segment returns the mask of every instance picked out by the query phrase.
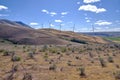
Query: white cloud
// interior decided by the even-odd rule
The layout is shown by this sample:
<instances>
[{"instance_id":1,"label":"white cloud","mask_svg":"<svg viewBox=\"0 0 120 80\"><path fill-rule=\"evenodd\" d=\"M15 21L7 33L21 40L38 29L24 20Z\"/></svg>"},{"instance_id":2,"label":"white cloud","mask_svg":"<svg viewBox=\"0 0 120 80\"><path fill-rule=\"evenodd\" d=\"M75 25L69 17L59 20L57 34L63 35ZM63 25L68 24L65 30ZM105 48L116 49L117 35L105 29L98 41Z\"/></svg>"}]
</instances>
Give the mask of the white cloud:
<instances>
[{"instance_id":1,"label":"white cloud","mask_svg":"<svg viewBox=\"0 0 120 80\"><path fill-rule=\"evenodd\" d=\"M87 3L91 3L100 2L100 0L85 0L82 2Z\"/></svg>"},{"instance_id":2,"label":"white cloud","mask_svg":"<svg viewBox=\"0 0 120 80\"><path fill-rule=\"evenodd\" d=\"M86 20L90 18L86 17L85 17Z\"/></svg>"},{"instance_id":3,"label":"white cloud","mask_svg":"<svg viewBox=\"0 0 120 80\"><path fill-rule=\"evenodd\" d=\"M55 22L56 22L60 23L64 21L60 20L55 20Z\"/></svg>"},{"instance_id":4,"label":"white cloud","mask_svg":"<svg viewBox=\"0 0 120 80\"><path fill-rule=\"evenodd\" d=\"M111 25L113 23L111 22L106 21L102 20L100 20L94 23L95 24L101 26L107 25Z\"/></svg>"},{"instance_id":5,"label":"white cloud","mask_svg":"<svg viewBox=\"0 0 120 80\"><path fill-rule=\"evenodd\" d=\"M9 8L5 6L3 6L5 5L0 5L0 10L7 10Z\"/></svg>"},{"instance_id":6,"label":"white cloud","mask_svg":"<svg viewBox=\"0 0 120 80\"><path fill-rule=\"evenodd\" d=\"M97 13L104 12L107 10L103 8L98 8L94 5L87 4L89 5L84 5L80 6L78 10L81 10L93 12Z\"/></svg>"},{"instance_id":7,"label":"white cloud","mask_svg":"<svg viewBox=\"0 0 120 80\"><path fill-rule=\"evenodd\" d=\"M100 27L95 27L95 30L102 30L102 28Z\"/></svg>"},{"instance_id":8,"label":"white cloud","mask_svg":"<svg viewBox=\"0 0 120 80\"><path fill-rule=\"evenodd\" d=\"M50 12L50 15L53 16L57 15L57 13L55 12Z\"/></svg>"},{"instance_id":9,"label":"white cloud","mask_svg":"<svg viewBox=\"0 0 120 80\"><path fill-rule=\"evenodd\" d=\"M54 27L56 25L50 24L51 27Z\"/></svg>"},{"instance_id":10,"label":"white cloud","mask_svg":"<svg viewBox=\"0 0 120 80\"><path fill-rule=\"evenodd\" d=\"M39 24L35 22L31 22L30 25L33 26L38 26Z\"/></svg>"},{"instance_id":11,"label":"white cloud","mask_svg":"<svg viewBox=\"0 0 120 80\"><path fill-rule=\"evenodd\" d=\"M61 15L67 15L69 13L67 12L61 12Z\"/></svg>"},{"instance_id":12,"label":"white cloud","mask_svg":"<svg viewBox=\"0 0 120 80\"><path fill-rule=\"evenodd\" d=\"M90 20L86 20L86 22L90 22Z\"/></svg>"},{"instance_id":13,"label":"white cloud","mask_svg":"<svg viewBox=\"0 0 120 80\"><path fill-rule=\"evenodd\" d=\"M49 11L44 9L41 11L47 14L49 14Z\"/></svg>"},{"instance_id":14,"label":"white cloud","mask_svg":"<svg viewBox=\"0 0 120 80\"><path fill-rule=\"evenodd\" d=\"M80 2L77 2L77 4L80 4Z\"/></svg>"}]
</instances>

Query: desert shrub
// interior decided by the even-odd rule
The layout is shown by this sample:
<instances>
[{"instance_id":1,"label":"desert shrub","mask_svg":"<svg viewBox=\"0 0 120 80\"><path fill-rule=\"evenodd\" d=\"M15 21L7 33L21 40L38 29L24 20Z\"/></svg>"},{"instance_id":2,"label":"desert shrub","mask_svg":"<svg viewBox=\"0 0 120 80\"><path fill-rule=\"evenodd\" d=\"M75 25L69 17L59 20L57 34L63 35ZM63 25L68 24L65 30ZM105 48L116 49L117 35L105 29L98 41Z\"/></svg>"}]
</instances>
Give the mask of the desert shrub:
<instances>
[{"instance_id":1,"label":"desert shrub","mask_svg":"<svg viewBox=\"0 0 120 80\"><path fill-rule=\"evenodd\" d=\"M48 48L47 44L46 46L45 44L42 49L43 52L45 52Z\"/></svg>"},{"instance_id":2,"label":"desert shrub","mask_svg":"<svg viewBox=\"0 0 120 80\"><path fill-rule=\"evenodd\" d=\"M85 75L86 77L85 70L85 66L84 68L83 66L79 68L80 72L80 76L84 77Z\"/></svg>"},{"instance_id":3,"label":"desert shrub","mask_svg":"<svg viewBox=\"0 0 120 80\"><path fill-rule=\"evenodd\" d=\"M49 70L56 70L57 66L54 64L52 64L49 68Z\"/></svg>"},{"instance_id":4,"label":"desert shrub","mask_svg":"<svg viewBox=\"0 0 120 80\"><path fill-rule=\"evenodd\" d=\"M71 66L71 62L68 62L67 65L70 66Z\"/></svg>"},{"instance_id":5,"label":"desert shrub","mask_svg":"<svg viewBox=\"0 0 120 80\"><path fill-rule=\"evenodd\" d=\"M67 65L70 66L72 65L70 60L69 62L68 60Z\"/></svg>"},{"instance_id":6,"label":"desert shrub","mask_svg":"<svg viewBox=\"0 0 120 80\"><path fill-rule=\"evenodd\" d=\"M60 55L62 53L58 51L57 54Z\"/></svg>"},{"instance_id":7,"label":"desert shrub","mask_svg":"<svg viewBox=\"0 0 120 80\"><path fill-rule=\"evenodd\" d=\"M108 62L113 63L114 62L113 57L109 56L108 58Z\"/></svg>"},{"instance_id":8,"label":"desert shrub","mask_svg":"<svg viewBox=\"0 0 120 80\"><path fill-rule=\"evenodd\" d=\"M99 58L100 63L102 67L106 67L106 63L103 58Z\"/></svg>"},{"instance_id":9,"label":"desert shrub","mask_svg":"<svg viewBox=\"0 0 120 80\"><path fill-rule=\"evenodd\" d=\"M20 61L22 59L18 56L13 56L11 60L14 61Z\"/></svg>"},{"instance_id":10,"label":"desert shrub","mask_svg":"<svg viewBox=\"0 0 120 80\"><path fill-rule=\"evenodd\" d=\"M91 53L89 53L89 55L92 59L93 58L93 54Z\"/></svg>"},{"instance_id":11,"label":"desert shrub","mask_svg":"<svg viewBox=\"0 0 120 80\"><path fill-rule=\"evenodd\" d=\"M51 48L50 47L49 52L53 53L57 53L57 49L55 48Z\"/></svg>"},{"instance_id":12,"label":"desert shrub","mask_svg":"<svg viewBox=\"0 0 120 80\"><path fill-rule=\"evenodd\" d=\"M9 56L15 54L15 52L13 51L4 51L3 54L3 56Z\"/></svg>"},{"instance_id":13,"label":"desert shrub","mask_svg":"<svg viewBox=\"0 0 120 80\"><path fill-rule=\"evenodd\" d=\"M9 51L4 51L3 54L3 56L10 56L10 55Z\"/></svg>"},{"instance_id":14,"label":"desert shrub","mask_svg":"<svg viewBox=\"0 0 120 80\"><path fill-rule=\"evenodd\" d=\"M0 49L0 53L2 53L6 51L4 49Z\"/></svg>"},{"instance_id":15,"label":"desert shrub","mask_svg":"<svg viewBox=\"0 0 120 80\"><path fill-rule=\"evenodd\" d=\"M120 66L117 64L115 64L116 68L120 68Z\"/></svg>"},{"instance_id":16,"label":"desert shrub","mask_svg":"<svg viewBox=\"0 0 120 80\"><path fill-rule=\"evenodd\" d=\"M120 71L116 71L114 74L116 80L120 80Z\"/></svg>"},{"instance_id":17,"label":"desert shrub","mask_svg":"<svg viewBox=\"0 0 120 80\"><path fill-rule=\"evenodd\" d=\"M28 55L29 58L34 58L34 53L33 52L29 52Z\"/></svg>"},{"instance_id":18,"label":"desert shrub","mask_svg":"<svg viewBox=\"0 0 120 80\"><path fill-rule=\"evenodd\" d=\"M14 72L13 73L17 71L18 71L18 65L14 65L13 63L12 68L10 72Z\"/></svg>"},{"instance_id":19,"label":"desert shrub","mask_svg":"<svg viewBox=\"0 0 120 80\"><path fill-rule=\"evenodd\" d=\"M68 50L64 47L62 47L61 49L61 53L62 51L63 53L67 51Z\"/></svg>"},{"instance_id":20,"label":"desert shrub","mask_svg":"<svg viewBox=\"0 0 120 80\"><path fill-rule=\"evenodd\" d=\"M21 80L33 80L32 77L33 76L29 73L25 73L23 79Z\"/></svg>"},{"instance_id":21,"label":"desert shrub","mask_svg":"<svg viewBox=\"0 0 120 80\"><path fill-rule=\"evenodd\" d=\"M73 48L71 50L73 54L75 52L75 48Z\"/></svg>"},{"instance_id":22,"label":"desert shrub","mask_svg":"<svg viewBox=\"0 0 120 80\"><path fill-rule=\"evenodd\" d=\"M114 53L111 55L116 56L116 54Z\"/></svg>"},{"instance_id":23,"label":"desert shrub","mask_svg":"<svg viewBox=\"0 0 120 80\"><path fill-rule=\"evenodd\" d=\"M48 53L45 53L44 58L47 59L48 59Z\"/></svg>"}]
</instances>

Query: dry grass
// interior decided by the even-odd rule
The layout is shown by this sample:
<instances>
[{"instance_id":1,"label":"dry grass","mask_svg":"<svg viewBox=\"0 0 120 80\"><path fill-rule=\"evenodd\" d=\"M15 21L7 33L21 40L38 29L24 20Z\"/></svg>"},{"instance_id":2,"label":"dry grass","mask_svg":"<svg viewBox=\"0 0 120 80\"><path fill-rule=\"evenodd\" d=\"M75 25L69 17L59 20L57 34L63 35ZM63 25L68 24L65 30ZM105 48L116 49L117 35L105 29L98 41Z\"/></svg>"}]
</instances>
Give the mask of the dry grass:
<instances>
[{"instance_id":1,"label":"dry grass","mask_svg":"<svg viewBox=\"0 0 120 80\"><path fill-rule=\"evenodd\" d=\"M3 44L0 46L0 50L14 51L16 53L14 54L18 56L22 59L20 61L16 61L16 62L11 61L11 56L3 56L3 52L0 52L0 80L3 80L10 75L11 75L10 72L13 68L13 64L18 66L17 69L12 76L14 78L11 80L24 80L25 75L27 74L27 77L31 77L32 79L33 80L115 80L115 75L114 73L119 70L120 70L120 48L113 45L103 44L91 44L75 46L69 45L71 46L63 46L47 45L46 47L41 46L37 46L31 45L32 46L26 45L17 45L7 44ZM80 76L80 70L79 70L81 66L83 66L85 70L85 77ZM99 58L103 58L106 63L106 67L102 67L100 63ZM114 61L113 63L109 63L108 59L110 55ZM29 58L29 52L31 52L31 51L35 52L31 55L35 57L33 58ZM51 66L55 68L54 69L50 69ZM42 49L46 48L45 49L45 50ZM64 50L65 48L65 52ZM74 52L73 50L74 48ZM114 56L113 54L114 52Z\"/></svg>"}]
</instances>

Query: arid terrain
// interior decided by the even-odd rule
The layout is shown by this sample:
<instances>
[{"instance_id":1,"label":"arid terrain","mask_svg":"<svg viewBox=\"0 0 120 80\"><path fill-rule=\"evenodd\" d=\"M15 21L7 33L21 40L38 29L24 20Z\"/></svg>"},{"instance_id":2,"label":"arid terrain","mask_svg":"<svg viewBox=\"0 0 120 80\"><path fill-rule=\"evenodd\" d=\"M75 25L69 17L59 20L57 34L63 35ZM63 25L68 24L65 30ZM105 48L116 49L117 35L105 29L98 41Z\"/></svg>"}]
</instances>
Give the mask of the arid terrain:
<instances>
[{"instance_id":1,"label":"arid terrain","mask_svg":"<svg viewBox=\"0 0 120 80\"><path fill-rule=\"evenodd\" d=\"M0 50L0 80L119 80L120 78L120 45L114 44L92 44L76 45L78 46L72 45L45 45L41 46L31 45L18 45L10 44L7 42L5 43L1 43Z\"/></svg>"},{"instance_id":2,"label":"arid terrain","mask_svg":"<svg viewBox=\"0 0 120 80\"><path fill-rule=\"evenodd\" d=\"M42 29L36 30L28 27L24 27L15 23L15 25L7 24L4 21L0 23L0 80L120 80L120 44L109 41L101 37L84 35L85 34L79 34L69 31L61 31L53 29Z\"/></svg>"}]
</instances>

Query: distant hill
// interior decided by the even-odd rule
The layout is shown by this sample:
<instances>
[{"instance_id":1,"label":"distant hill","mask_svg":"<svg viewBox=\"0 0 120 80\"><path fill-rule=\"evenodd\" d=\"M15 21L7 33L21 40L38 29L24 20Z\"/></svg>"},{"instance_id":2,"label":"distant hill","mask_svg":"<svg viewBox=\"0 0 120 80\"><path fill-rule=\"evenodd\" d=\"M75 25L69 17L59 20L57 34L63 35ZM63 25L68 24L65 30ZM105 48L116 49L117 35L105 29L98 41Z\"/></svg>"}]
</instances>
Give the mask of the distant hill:
<instances>
[{"instance_id":1,"label":"distant hill","mask_svg":"<svg viewBox=\"0 0 120 80\"><path fill-rule=\"evenodd\" d=\"M31 28L30 26L20 21L16 21L14 22L22 26L26 27Z\"/></svg>"},{"instance_id":2,"label":"distant hill","mask_svg":"<svg viewBox=\"0 0 120 80\"><path fill-rule=\"evenodd\" d=\"M30 26L20 21L12 21L5 19L0 19L0 24L5 25L17 27L21 27L32 28Z\"/></svg>"},{"instance_id":3,"label":"distant hill","mask_svg":"<svg viewBox=\"0 0 120 80\"><path fill-rule=\"evenodd\" d=\"M86 34L91 36L95 36L106 37L120 37L120 32L93 32L95 33L91 32L85 32L87 33L83 33L81 34Z\"/></svg>"}]
</instances>

